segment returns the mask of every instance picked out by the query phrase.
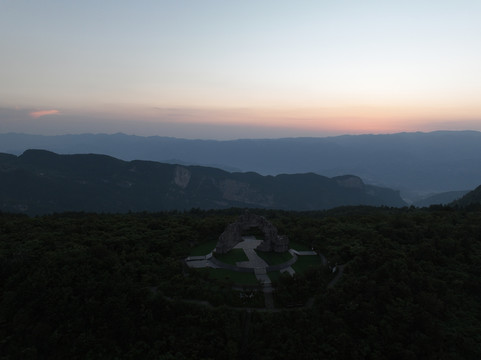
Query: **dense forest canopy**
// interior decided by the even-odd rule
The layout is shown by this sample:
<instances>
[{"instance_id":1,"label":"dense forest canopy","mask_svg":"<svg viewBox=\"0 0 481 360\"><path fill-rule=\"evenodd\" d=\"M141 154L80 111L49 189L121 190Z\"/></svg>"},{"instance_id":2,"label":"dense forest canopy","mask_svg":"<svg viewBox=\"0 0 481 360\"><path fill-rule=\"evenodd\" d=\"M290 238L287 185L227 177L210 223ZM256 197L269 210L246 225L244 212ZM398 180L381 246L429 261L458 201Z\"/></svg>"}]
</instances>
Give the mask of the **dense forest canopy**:
<instances>
[{"instance_id":1,"label":"dense forest canopy","mask_svg":"<svg viewBox=\"0 0 481 360\"><path fill-rule=\"evenodd\" d=\"M481 210L477 205L463 210L440 206L427 209L351 207L315 212L257 210L292 240L317 249L333 264L344 264L344 274L333 287L326 286L326 269L308 272L304 276L283 277L278 280L277 298L280 306L270 312L258 304L243 308L237 293L227 283L207 278L203 272L187 270L182 261L195 246L217 239L227 225L244 210L238 209L207 211L115 214L65 213L34 217L5 213L0 214L0 359L70 358L221 359L310 359L317 358L340 359L473 359L481 357L481 266ZM310 307L282 308L282 300L311 297L315 300Z\"/></svg>"}]
</instances>

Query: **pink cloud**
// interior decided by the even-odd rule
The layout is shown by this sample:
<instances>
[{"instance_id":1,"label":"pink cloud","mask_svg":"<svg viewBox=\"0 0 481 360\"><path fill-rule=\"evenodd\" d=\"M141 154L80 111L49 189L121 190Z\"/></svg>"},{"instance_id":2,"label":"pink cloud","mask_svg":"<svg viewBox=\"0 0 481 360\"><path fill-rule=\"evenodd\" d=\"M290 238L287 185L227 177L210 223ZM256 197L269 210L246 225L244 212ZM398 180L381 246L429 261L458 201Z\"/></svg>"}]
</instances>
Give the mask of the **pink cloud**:
<instances>
[{"instance_id":1,"label":"pink cloud","mask_svg":"<svg viewBox=\"0 0 481 360\"><path fill-rule=\"evenodd\" d=\"M37 118L48 115L53 115L61 113L57 110L53 109L51 110L47 110L33 111L29 113L30 116L34 118Z\"/></svg>"}]
</instances>

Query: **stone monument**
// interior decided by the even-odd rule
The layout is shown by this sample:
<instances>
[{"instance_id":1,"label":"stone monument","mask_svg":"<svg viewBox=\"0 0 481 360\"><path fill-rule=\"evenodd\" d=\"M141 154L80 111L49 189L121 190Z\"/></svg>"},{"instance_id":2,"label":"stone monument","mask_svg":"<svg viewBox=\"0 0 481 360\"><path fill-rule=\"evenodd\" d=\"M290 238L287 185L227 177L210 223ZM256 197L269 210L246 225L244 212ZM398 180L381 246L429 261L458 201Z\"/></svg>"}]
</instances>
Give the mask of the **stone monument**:
<instances>
[{"instance_id":1,"label":"stone monument","mask_svg":"<svg viewBox=\"0 0 481 360\"><path fill-rule=\"evenodd\" d=\"M280 253L288 250L289 239L286 235L278 236L277 228L264 218L264 217L246 212L238 218L236 222L229 224L219 238L215 251L216 253L223 254L229 251L237 244L242 241L242 232L251 228L256 227L263 231L265 237L262 243L256 249L265 252L276 252Z\"/></svg>"}]
</instances>

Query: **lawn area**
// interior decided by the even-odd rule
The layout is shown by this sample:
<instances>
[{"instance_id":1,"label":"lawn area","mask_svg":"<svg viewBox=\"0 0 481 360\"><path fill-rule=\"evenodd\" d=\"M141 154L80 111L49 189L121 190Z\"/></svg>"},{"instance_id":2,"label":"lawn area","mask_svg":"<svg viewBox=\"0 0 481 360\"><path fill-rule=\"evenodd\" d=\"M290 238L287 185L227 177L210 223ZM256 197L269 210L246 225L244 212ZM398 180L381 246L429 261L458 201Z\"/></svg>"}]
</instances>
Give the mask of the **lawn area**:
<instances>
[{"instance_id":1,"label":"lawn area","mask_svg":"<svg viewBox=\"0 0 481 360\"><path fill-rule=\"evenodd\" d=\"M310 251L312 250L309 246L302 243L295 242L293 241L289 241L289 247L295 250L300 251Z\"/></svg>"},{"instance_id":2,"label":"lawn area","mask_svg":"<svg viewBox=\"0 0 481 360\"><path fill-rule=\"evenodd\" d=\"M258 251L256 250L257 255L260 257L270 265L276 265L281 264L286 262L292 258L292 253L291 255L288 251L281 253L270 252L266 252Z\"/></svg>"},{"instance_id":3,"label":"lawn area","mask_svg":"<svg viewBox=\"0 0 481 360\"><path fill-rule=\"evenodd\" d=\"M322 265L322 260L320 256L314 255L308 255L304 256L298 256L296 263L291 266L295 271L297 273L302 273L308 269L308 268L320 266Z\"/></svg>"},{"instance_id":4,"label":"lawn area","mask_svg":"<svg viewBox=\"0 0 481 360\"><path fill-rule=\"evenodd\" d=\"M236 265L237 262L248 261L248 259L243 249L231 249L230 251L225 254L215 254L215 258L225 263L233 265Z\"/></svg>"},{"instance_id":5,"label":"lawn area","mask_svg":"<svg viewBox=\"0 0 481 360\"><path fill-rule=\"evenodd\" d=\"M192 249L190 252L190 256L201 256L209 254L215 247L217 243L217 240L213 240L208 242L200 244Z\"/></svg>"},{"instance_id":6,"label":"lawn area","mask_svg":"<svg viewBox=\"0 0 481 360\"><path fill-rule=\"evenodd\" d=\"M268 272L268 275L271 281L272 282L274 283L278 281L280 276L281 276L281 275L280 271L270 271L272 272Z\"/></svg>"},{"instance_id":7,"label":"lawn area","mask_svg":"<svg viewBox=\"0 0 481 360\"><path fill-rule=\"evenodd\" d=\"M223 269L217 269L207 268L200 270L207 272L210 278L221 281L230 283L234 283L242 285L258 285L259 283L257 279L253 273L249 273L239 272Z\"/></svg>"}]
</instances>

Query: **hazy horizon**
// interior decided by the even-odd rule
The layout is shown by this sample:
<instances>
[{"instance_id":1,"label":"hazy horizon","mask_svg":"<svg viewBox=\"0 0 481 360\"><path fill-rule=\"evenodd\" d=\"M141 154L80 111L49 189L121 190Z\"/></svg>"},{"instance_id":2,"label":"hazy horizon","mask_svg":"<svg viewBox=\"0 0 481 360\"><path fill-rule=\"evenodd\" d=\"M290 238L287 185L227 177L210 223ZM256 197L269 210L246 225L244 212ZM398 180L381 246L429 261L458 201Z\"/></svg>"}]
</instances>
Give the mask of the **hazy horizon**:
<instances>
[{"instance_id":1,"label":"hazy horizon","mask_svg":"<svg viewBox=\"0 0 481 360\"><path fill-rule=\"evenodd\" d=\"M122 131L112 132L69 132L56 134L24 132L12 131L0 132L0 135L16 134L30 136L46 136L44 137L59 136L106 135L119 135L143 137L162 137L183 140L194 140L217 141L255 140L273 140L310 138L316 139L317 138L331 138L347 136L376 136L404 134L414 134L447 133L451 132L456 133L477 132L481 132L481 130L462 129L464 130L443 130L421 131L404 131L388 133L362 133L356 134L342 133L336 134L314 135L310 134L297 136L290 134L290 135L274 137L273 136L241 137L233 137L219 138L178 136L172 136L160 134L147 134L143 135L135 134L130 134Z\"/></svg>"},{"instance_id":2,"label":"hazy horizon","mask_svg":"<svg viewBox=\"0 0 481 360\"><path fill-rule=\"evenodd\" d=\"M473 0L449 1L406 1L394 4L378 0L363 2L348 0L335 2L317 1L261 1L225 2L216 0L182 1L99 2L90 0L80 2L4 0L0 2L0 43L3 47L0 62L0 133L17 132L51 135L74 133L123 133L142 136L155 135L182 138L228 139L327 136L346 134L369 134L445 130L481 130L481 74L479 70L481 51L479 47L481 3Z\"/></svg>"}]
</instances>

